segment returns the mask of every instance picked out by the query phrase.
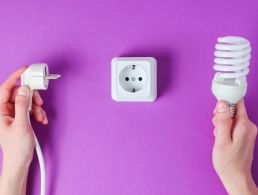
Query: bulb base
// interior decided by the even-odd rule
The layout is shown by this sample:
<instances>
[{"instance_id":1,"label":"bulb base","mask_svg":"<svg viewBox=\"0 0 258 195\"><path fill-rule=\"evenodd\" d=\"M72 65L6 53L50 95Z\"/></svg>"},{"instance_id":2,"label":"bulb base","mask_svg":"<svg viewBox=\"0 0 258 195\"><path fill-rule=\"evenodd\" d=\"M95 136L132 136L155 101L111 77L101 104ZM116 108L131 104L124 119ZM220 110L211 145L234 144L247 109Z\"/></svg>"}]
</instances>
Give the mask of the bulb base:
<instances>
[{"instance_id":1,"label":"bulb base","mask_svg":"<svg viewBox=\"0 0 258 195\"><path fill-rule=\"evenodd\" d=\"M230 115L232 117L234 117L236 112L236 104L232 103L229 103Z\"/></svg>"}]
</instances>

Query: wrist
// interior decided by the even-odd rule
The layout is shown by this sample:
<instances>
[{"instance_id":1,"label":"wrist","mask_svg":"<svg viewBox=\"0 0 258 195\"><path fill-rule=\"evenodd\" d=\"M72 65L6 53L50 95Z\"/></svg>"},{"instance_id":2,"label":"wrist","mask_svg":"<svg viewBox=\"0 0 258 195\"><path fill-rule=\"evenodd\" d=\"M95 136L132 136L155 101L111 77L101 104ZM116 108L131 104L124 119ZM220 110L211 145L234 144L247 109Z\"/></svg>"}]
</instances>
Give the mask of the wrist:
<instances>
[{"instance_id":1,"label":"wrist","mask_svg":"<svg viewBox=\"0 0 258 195\"><path fill-rule=\"evenodd\" d=\"M228 191L229 195L244 195L242 194L249 195L257 195L258 193L258 189L252 177L253 176L249 176L243 177L245 176L241 177L239 178L241 179L231 179L229 182L229 180L226 182L225 183L226 190Z\"/></svg>"},{"instance_id":2,"label":"wrist","mask_svg":"<svg viewBox=\"0 0 258 195\"><path fill-rule=\"evenodd\" d=\"M0 194L23 194L24 189L26 189L25 184L26 186L27 176L28 178L29 167L27 166L23 166L10 168L10 166L5 164L6 165L3 164L2 172L0 180Z\"/></svg>"},{"instance_id":3,"label":"wrist","mask_svg":"<svg viewBox=\"0 0 258 195\"><path fill-rule=\"evenodd\" d=\"M2 178L9 180L7 181L22 180L20 179L25 177L24 176L28 175L29 169L31 163L29 162L25 162L15 161L11 159L3 158L2 172L1 177Z\"/></svg>"},{"instance_id":4,"label":"wrist","mask_svg":"<svg viewBox=\"0 0 258 195\"><path fill-rule=\"evenodd\" d=\"M12 167L16 169L21 169L29 167L32 161L34 148L32 147L28 150L18 150L17 152L17 149L13 150L9 148L4 148L4 147L2 148L3 154L3 165L6 166Z\"/></svg>"}]
</instances>

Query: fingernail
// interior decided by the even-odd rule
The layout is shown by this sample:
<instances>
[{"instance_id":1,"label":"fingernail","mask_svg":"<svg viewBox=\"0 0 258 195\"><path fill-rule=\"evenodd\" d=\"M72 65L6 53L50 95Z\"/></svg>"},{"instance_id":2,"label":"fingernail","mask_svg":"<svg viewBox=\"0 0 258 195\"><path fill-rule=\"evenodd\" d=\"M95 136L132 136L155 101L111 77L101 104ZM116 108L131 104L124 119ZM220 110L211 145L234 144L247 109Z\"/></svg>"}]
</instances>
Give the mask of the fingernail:
<instances>
[{"instance_id":1,"label":"fingernail","mask_svg":"<svg viewBox=\"0 0 258 195\"><path fill-rule=\"evenodd\" d=\"M220 102L218 102L216 110L217 110L217 112L223 113L227 111L226 106L226 105Z\"/></svg>"},{"instance_id":2,"label":"fingernail","mask_svg":"<svg viewBox=\"0 0 258 195\"><path fill-rule=\"evenodd\" d=\"M41 97L38 93L35 93L36 98L37 98L40 103L43 103L43 99Z\"/></svg>"},{"instance_id":3,"label":"fingernail","mask_svg":"<svg viewBox=\"0 0 258 195\"><path fill-rule=\"evenodd\" d=\"M48 124L48 119L46 117L44 120L44 124Z\"/></svg>"},{"instance_id":4,"label":"fingernail","mask_svg":"<svg viewBox=\"0 0 258 195\"><path fill-rule=\"evenodd\" d=\"M18 95L23 96L27 96L28 90L24 87L20 87L17 93Z\"/></svg>"}]
</instances>

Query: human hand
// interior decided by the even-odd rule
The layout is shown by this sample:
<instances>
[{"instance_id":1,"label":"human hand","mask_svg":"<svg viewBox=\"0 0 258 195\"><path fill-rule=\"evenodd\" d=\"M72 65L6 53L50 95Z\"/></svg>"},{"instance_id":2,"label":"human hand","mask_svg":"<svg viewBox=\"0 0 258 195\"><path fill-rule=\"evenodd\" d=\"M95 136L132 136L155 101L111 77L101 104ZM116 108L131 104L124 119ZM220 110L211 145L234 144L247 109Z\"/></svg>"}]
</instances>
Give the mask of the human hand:
<instances>
[{"instance_id":1,"label":"human hand","mask_svg":"<svg viewBox=\"0 0 258 195\"><path fill-rule=\"evenodd\" d=\"M237 105L236 114L234 118L231 118L228 104L224 101L220 101L218 102L214 111L213 123L215 127L214 131L215 141L213 149L213 164L216 171L227 191L231 195L258 195L258 190L253 180L251 172L251 168L252 164L255 141L257 133L257 128L254 123L249 120L247 114L243 99Z\"/></svg>"},{"instance_id":2,"label":"human hand","mask_svg":"<svg viewBox=\"0 0 258 195\"><path fill-rule=\"evenodd\" d=\"M24 168L29 166L32 160L35 141L34 136L33 130L28 119L28 115L29 95L30 92L28 87L18 87L17 83L21 75L26 69L26 67L23 67L12 73L9 77L4 83L0 85L0 143L3 153L3 164L2 175L16 175L17 171ZM35 120L43 124L47 124L48 120L45 112L42 108L43 101L38 92L34 90L33 103L33 115Z\"/></svg>"}]
</instances>

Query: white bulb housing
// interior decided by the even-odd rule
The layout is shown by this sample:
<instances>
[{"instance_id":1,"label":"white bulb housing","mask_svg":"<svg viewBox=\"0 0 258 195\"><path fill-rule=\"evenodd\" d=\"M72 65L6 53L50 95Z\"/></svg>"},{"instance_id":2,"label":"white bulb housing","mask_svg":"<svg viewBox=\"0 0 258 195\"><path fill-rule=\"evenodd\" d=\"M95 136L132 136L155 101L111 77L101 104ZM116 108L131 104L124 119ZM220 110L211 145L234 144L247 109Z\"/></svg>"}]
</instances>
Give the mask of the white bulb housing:
<instances>
[{"instance_id":1,"label":"white bulb housing","mask_svg":"<svg viewBox=\"0 0 258 195\"><path fill-rule=\"evenodd\" d=\"M246 93L247 89L246 75L249 73L249 67L251 55L250 56L251 51L250 42L246 39L241 37L231 36L227 36L225 37L221 37L217 39L218 43L215 46L216 51L214 53L215 58L214 61L214 68L217 72L214 77L212 83L212 91L218 100L223 100L227 101L230 105L234 105L238 103L238 101L244 97ZM234 112L235 108L231 110Z\"/></svg>"}]
</instances>

